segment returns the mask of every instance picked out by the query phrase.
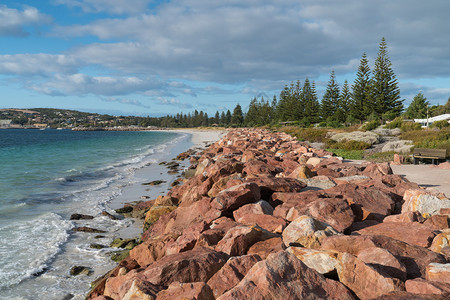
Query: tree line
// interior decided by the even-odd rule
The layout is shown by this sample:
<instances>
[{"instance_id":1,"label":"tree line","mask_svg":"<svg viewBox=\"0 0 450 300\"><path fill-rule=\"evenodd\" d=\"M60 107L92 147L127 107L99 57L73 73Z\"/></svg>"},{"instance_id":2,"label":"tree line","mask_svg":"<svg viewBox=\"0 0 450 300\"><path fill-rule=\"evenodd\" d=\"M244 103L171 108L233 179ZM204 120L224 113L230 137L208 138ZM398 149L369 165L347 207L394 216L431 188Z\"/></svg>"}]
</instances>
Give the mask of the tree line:
<instances>
[{"instance_id":1,"label":"tree line","mask_svg":"<svg viewBox=\"0 0 450 300\"><path fill-rule=\"evenodd\" d=\"M302 84L300 80L285 86L281 91L278 98L274 96L272 100L255 98L250 101L247 113L243 113L241 105L237 104L233 111L218 112L212 117L201 111L186 115L180 114L158 118L150 118L149 125L165 127L180 127L217 126L233 127L248 126L248 127L291 122L307 127L319 123L323 126L336 127L355 124L368 120L386 121L394 119L402 114L406 118L425 118L429 104L422 93L418 94L404 113L403 99L401 99L399 86L388 54L386 40L382 37L372 71L366 53L362 55L353 84L349 84L346 80L341 88L337 82L334 70L332 71L323 96L320 102L317 93L315 83L306 78ZM442 113L450 112L450 98L446 105L431 107L428 112L430 116Z\"/></svg>"}]
</instances>

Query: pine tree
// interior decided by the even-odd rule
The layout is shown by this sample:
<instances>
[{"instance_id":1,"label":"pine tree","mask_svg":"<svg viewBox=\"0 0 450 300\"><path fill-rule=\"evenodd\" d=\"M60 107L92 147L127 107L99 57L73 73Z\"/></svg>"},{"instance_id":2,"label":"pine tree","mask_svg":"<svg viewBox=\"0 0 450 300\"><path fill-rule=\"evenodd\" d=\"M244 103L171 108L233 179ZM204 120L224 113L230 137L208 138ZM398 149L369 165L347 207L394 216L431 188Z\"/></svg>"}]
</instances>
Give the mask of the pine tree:
<instances>
[{"instance_id":1,"label":"pine tree","mask_svg":"<svg viewBox=\"0 0 450 300\"><path fill-rule=\"evenodd\" d=\"M338 106L337 110L335 114L336 120L341 123L345 122L348 114L349 113L350 99L351 96L350 93L348 82L349 81L345 80L341 93L339 97Z\"/></svg>"},{"instance_id":2,"label":"pine tree","mask_svg":"<svg viewBox=\"0 0 450 300\"><path fill-rule=\"evenodd\" d=\"M392 64L388 56L387 45L384 36L380 43L378 55L375 61L375 65L373 73L372 83L370 88L371 98L374 104L374 111L380 119L384 114L389 113L394 117L399 116L403 109L403 101L400 96L400 92L394 71L392 69Z\"/></svg>"},{"instance_id":3,"label":"pine tree","mask_svg":"<svg viewBox=\"0 0 450 300\"><path fill-rule=\"evenodd\" d=\"M405 117L409 119L413 119L416 118L418 119L427 117L427 109L429 105L429 103L425 97L424 97L423 93L419 92L414 98L405 113Z\"/></svg>"},{"instance_id":4,"label":"pine tree","mask_svg":"<svg viewBox=\"0 0 450 300\"><path fill-rule=\"evenodd\" d=\"M242 109L240 105L238 104L237 104L233 111L233 113L231 117L231 123L232 125L237 127L242 126L244 119Z\"/></svg>"},{"instance_id":5,"label":"pine tree","mask_svg":"<svg viewBox=\"0 0 450 300\"><path fill-rule=\"evenodd\" d=\"M232 116L230 110L227 110L225 117L225 126L230 126L231 122L231 120Z\"/></svg>"},{"instance_id":6,"label":"pine tree","mask_svg":"<svg viewBox=\"0 0 450 300\"><path fill-rule=\"evenodd\" d=\"M249 105L249 108L245 117L245 125L248 126L254 126L259 125L258 122L260 112L259 111L259 106L256 97L253 99L252 99Z\"/></svg>"},{"instance_id":7,"label":"pine tree","mask_svg":"<svg viewBox=\"0 0 450 300\"><path fill-rule=\"evenodd\" d=\"M319 113L320 107L315 89L315 85L313 81L312 87L308 78L306 78L303 87L301 96L304 108L304 115L302 119L303 126L308 126L312 123L315 123L319 121Z\"/></svg>"},{"instance_id":8,"label":"pine tree","mask_svg":"<svg viewBox=\"0 0 450 300\"><path fill-rule=\"evenodd\" d=\"M217 126L219 124L220 120L220 116L218 111L216 111L214 118L214 122Z\"/></svg>"},{"instance_id":9,"label":"pine tree","mask_svg":"<svg viewBox=\"0 0 450 300\"><path fill-rule=\"evenodd\" d=\"M224 111L221 112L220 121L220 125L222 126L226 126L227 124L227 118Z\"/></svg>"},{"instance_id":10,"label":"pine tree","mask_svg":"<svg viewBox=\"0 0 450 300\"><path fill-rule=\"evenodd\" d=\"M336 111L338 107L339 99L339 87L336 81L335 74L333 70L330 75L330 79L328 83L327 88L321 102L321 115L323 120L325 120L331 117L333 118Z\"/></svg>"},{"instance_id":11,"label":"pine tree","mask_svg":"<svg viewBox=\"0 0 450 300\"><path fill-rule=\"evenodd\" d=\"M358 70L355 81L352 88L350 110L350 115L361 122L367 118L371 114L372 110L372 106L369 100L370 92L370 70L366 53L363 53Z\"/></svg>"}]
</instances>

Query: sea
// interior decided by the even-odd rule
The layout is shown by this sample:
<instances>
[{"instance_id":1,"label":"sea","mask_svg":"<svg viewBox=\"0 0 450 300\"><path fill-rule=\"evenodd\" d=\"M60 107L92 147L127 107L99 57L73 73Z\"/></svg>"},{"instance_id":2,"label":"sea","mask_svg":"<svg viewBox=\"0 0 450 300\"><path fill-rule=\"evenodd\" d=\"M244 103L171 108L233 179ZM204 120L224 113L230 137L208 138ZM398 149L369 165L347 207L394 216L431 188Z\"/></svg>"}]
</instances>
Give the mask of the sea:
<instances>
[{"instance_id":1,"label":"sea","mask_svg":"<svg viewBox=\"0 0 450 300\"><path fill-rule=\"evenodd\" d=\"M125 132L119 131L77 131L48 129L44 130L16 129L0 129L0 299L84 299L92 281L117 265L110 258L110 253L116 250L108 247L101 249L94 249L89 246L94 243L108 246L119 231L132 225L133 220L127 219L113 220L100 214L104 211L114 214L114 201L122 196L127 187L135 185L143 180L135 175L142 174L142 170L152 173L152 168L157 168L159 162L170 159L180 151L186 151L190 145L189 134L157 131ZM70 276L70 267L79 265L90 267L93 274L87 275ZM76 226L86 226L108 231L103 235L71 231ZM93 220L73 221L69 217L75 213L86 214L94 216Z\"/></svg>"}]
</instances>

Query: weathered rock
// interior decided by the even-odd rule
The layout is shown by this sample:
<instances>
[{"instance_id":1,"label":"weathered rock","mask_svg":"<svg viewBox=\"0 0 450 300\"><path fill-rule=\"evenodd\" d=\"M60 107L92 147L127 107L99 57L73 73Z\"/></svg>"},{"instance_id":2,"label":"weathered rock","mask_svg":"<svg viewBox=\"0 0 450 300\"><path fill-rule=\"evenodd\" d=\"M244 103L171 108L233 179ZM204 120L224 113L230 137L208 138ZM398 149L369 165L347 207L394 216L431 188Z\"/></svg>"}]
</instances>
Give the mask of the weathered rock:
<instances>
[{"instance_id":1,"label":"weathered rock","mask_svg":"<svg viewBox=\"0 0 450 300\"><path fill-rule=\"evenodd\" d=\"M105 216L112 220L116 220L119 219L115 216L105 211L103 211L102 214L102 216Z\"/></svg>"},{"instance_id":2,"label":"weathered rock","mask_svg":"<svg viewBox=\"0 0 450 300\"><path fill-rule=\"evenodd\" d=\"M379 272L387 274L392 277L400 279L401 281L405 281L407 278L406 267L393 255L388 250L380 248L368 248L360 251L357 256L361 261L377 270Z\"/></svg>"},{"instance_id":3,"label":"weathered rock","mask_svg":"<svg viewBox=\"0 0 450 300\"><path fill-rule=\"evenodd\" d=\"M384 152L394 152L406 154L411 152L411 150L414 146L412 141L410 140L399 140L397 141L391 141L387 143L383 146L381 151Z\"/></svg>"},{"instance_id":4,"label":"weathered rock","mask_svg":"<svg viewBox=\"0 0 450 300\"><path fill-rule=\"evenodd\" d=\"M242 224L249 226L254 226L256 225L260 227L265 230L272 232L281 234L284 229L287 225L287 223L284 219L270 215L258 214L246 214L239 218L237 221Z\"/></svg>"},{"instance_id":5,"label":"weathered rock","mask_svg":"<svg viewBox=\"0 0 450 300\"><path fill-rule=\"evenodd\" d=\"M417 294L411 293L404 291L395 291L375 298L375 300L447 300L450 295L450 294L446 293L445 295L437 295L421 294Z\"/></svg>"},{"instance_id":6,"label":"weathered rock","mask_svg":"<svg viewBox=\"0 0 450 300\"><path fill-rule=\"evenodd\" d=\"M139 280L134 280L131 285L131 286L123 297L122 300L128 300L141 299L152 300L156 299L157 294L164 288L161 286L154 285L148 282Z\"/></svg>"},{"instance_id":7,"label":"weathered rock","mask_svg":"<svg viewBox=\"0 0 450 300\"><path fill-rule=\"evenodd\" d=\"M441 230L448 229L449 227L449 222L450 220L448 216L446 215L434 215L429 218L425 220L423 224L428 226L432 228L437 230Z\"/></svg>"},{"instance_id":8,"label":"weathered rock","mask_svg":"<svg viewBox=\"0 0 450 300\"><path fill-rule=\"evenodd\" d=\"M426 279L432 281L442 282L449 283L450 285L450 263L444 263L446 264L438 263L431 263L427 266L426 271Z\"/></svg>"},{"instance_id":9,"label":"weathered rock","mask_svg":"<svg viewBox=\"0 0 450 300\"><path fill-rule=\"evenodd\" d=\"M77 212L76 214L72 214L70 217L70 220L87 220L94 219L94 217L90 215L78 214Z\"/></svg>"},{"instance_id":10,"label":"weathered rock","mask_svg":"<svg viewBox=\"0 0 450 300\"><path fill-rule=\"evenodd\" d=\"M149 211L146 213L143 225L144 231L145 231L157 221L162 215L167 214L171 212L177 208L176 206L152 206Z\"/></svg>"},{"instance_id":11,"label":"weathered rock","mask_svg":"<svg viewBox=\"0 0 450 300\"><path fill-rule=\"evenodd\" d=\"M315 167L319 164L320 164L323 159L318 157L312 157L307 160L306 164L311 165L314 167Z\"/></svg>"},{"instance_id":12,"label":"weathered rock","mask_svg":"<svg viewBox=\"0 0 450 300\"><path fill-rule=\"evenodd\" d=\"M115 209L115 211L116 213L121 214L131 213L133 211L133 207L131 206L124 206L126 207Z\"/></svg>"},{"instance_id":13,"label":"weathered rock","mask_svg":"<svg viewBox=\"0 0 450 300\"><path fill-rule=\"evenodd\" d=\"M361 141L369 144L372 145L379 142L379 135L373 132L369 131L365 132L359 131L354 131L352 132L334 133L330 138L335 141L340 142L347 140L348 141Z\"/></svg>"},{"instance_id":14,"label":"weathered rock","mask_svg":"<svg viewBox=\"0 0 450 300\"><path fill-rule=\"evenodd\" d=\"M89 275L93 272L92 271L90 268L83 266L73 266L70 270L70 274L71 276L84 275Z\"/></svg>"},{"instance_id":15,"label":"weathered rock","mask_svg":"<svg viewBox=\"0 0 450 300\"><path fill-rule=\"evenodd\" d=\"M236 221L239 222L239 219L243 217L248 214L259 214L272 215L273 213L273 207L267 202L263 200L261 200L256 203L250 204L245 205L241 207L233 212L233 216Z\"/></svg>"},{"instance_id":16,"label":"weathered rock","mask_svg":"<svg viewBox=\"0 0 450 300\"><path fill-rule=\"evenodd\" d=\"M130 258L134 259L141 266L146 266L155 261L165 256L166 252L167 245L175 242L179 235L169 234L165 234L153 239L149 239L145 241L141 244L133 248L130 252Z\"/></svg>"},{"instance_id":17,"label":"weathered rock","mask_svg":"<svg viewBox=\"0 0 450 300\"><path fill-rule=\"evenodd\" d=\"M432 281L425 280L421 278L415 278L417 279L407 280L405 284L406 291L411 293L418 294L441 294L450 293L450 284L442 282Z\"/></svg>"},{"instance_id":18,"label":"weathered rock","mask_svg":"<svg viewBox=\"0 0 450 300\"><path fill-rule=\"evenodd\" d=\"M149 265L145 268L133 270L122 276L109 278L106 282L104 295L114 298L120 298L127 293L132 282L136 279L149 282L154 285L167 286L176 281L183 283L196 282L205 282L223 266L228 258L227 254L204 248L195 248L195 249L177 254L166 256Z\"/></svg>"},{"instance_id":19,"label":"weathered rock","mask_svg":"<svg viewBox=\"0 0 450 300\"><path fill-rule=\"evenodd\" d=\"M215 250L226 253L231 256L238 256L246 254L248 249L255 243L259 241L279 236L275 234L267 231L257 226L248 227L250 226L239 225L229 229L221 241L216 246Z\"/></svg>"},{"instance_id":20,"label":"weathered rock","mask_svg":"<svg viewBox=\"0 0 450 300\"><path fill-rule=\"evenodd\" d=\"M444 230L440 233L434 238L432 243L429 249L435 252L444 254L443 251L444 248L450 246L450 229L445 229L447 230Z\"/></svg>"},{"instance_id":21,"label":"weathered rock","mask_svg":"<svg viewBox=\"0 0 450 300\"><path fill-rule=\"evenodd\" d=\"M426 248L430 246L436 233L433 229L425 225L421 224L417 222L411 223L380 223L376 225L364 228L355 232L362 235L384 235L398 240L403 241L409 244L420 246Z\"/></svg>"},{"instance_id":22,"label":"weathered rock","mask_svg":"<svg viewBox=\"0 0 450 300\"><path fill-rule=\"evenodd\" d=\"M322 250L318 250L300 247L289 247L285 251L292 253L308 267L315 270L321 274L331 274L335 272L338 264L338 252L332 251Z\"/></svg>"},{"instance_id":23,"label":"weathered rock","mask_svg":"<svg viewBox=\"0 0 450 300\"><path fill-rule=\"evenodd\" d=\"M350 183L359 184L357 183L363 182L370 179L370 177L363 175L352 175L354 176L350 176L335 178L334 180L338 185L341 184L346 184Z\"/></svg>"},{"instance_id":24,"label":"weathered rock","mask_svg":"<svg viewBox=\"0 0 450 300\"><path fill-rule=\"evenodd\" d=\"M374 268L366 264L356 257L348 253L341 253L338 258L340 263L337 269L339 278L339 281L349 288L361 299L371 299L393 291L401 291L405 290L404 283L396 278L392 278L384 274L379 272Z\"/></svg>"},{"instance_id":25,"label":"weathered rock","mask_svg":"<svg viewBox=\"0 0 450 300\"><path fill-rule=\"evenodd\" d=\"M413 211L418 211L422 214L434 215L440 213L440 209L445 208L450 208L450 200L440 193L423 190L407 190L404 195L404 203L402 207L402 213Z\"/></svg>"},{"instance_id":26,"label":"weathered rock","mask_svg":"<svg viewBox=\"0 0 450 300\"><path fill-rule=\"evenodd\" d=\"M254 183L244 183L227 189L220 192L211 202L212 207L221 211L231 211L236 209L243 205L256 202L260 200L260 190L258 186Z\"/></svg>"},{"instance_id":27,"label":"weathered rock","mask_svg":"<svg viewBox=\"0 0 450 300\"><path fill-rule=\"evenodd\" d=\"M244 277L254 264L262 260L258 255L252 254L254 255L246 255L235 257L231 257L222 268L209 279L208 284L211 288L215 297L218 297L238 284Z\"/></svg>"},{"instance_id":28,"label":"weathered rock","mask_svg":"<svg viewBox=\"0 0 450 300\"><path fill-rule=\"evenodd\" d=\"M419 212L415 211L413 212L408 212L396 215L393 215L387 216L383 219L383 223L408 223L417 222L422 223L426 220L425 219Z\"/></svg>"},{"instance_id":29,"label":"weathered rock","mask_svg":"<svg viewBox=\"0 0 450 300\"><path fill-rule=\"evenodd\" d=\"M245 181L254 183L259 186L261 193L261 198L265 200L269 200L273 193L278 192L295 192L295 193L299 192L306 187L306 184L296 179L292 178L249 178Z\"/></svg>"},{"instance_id":30,"label":"weathered rock","mask_svg":"<svg viewBox=\"0 0 450 300\"><path fill-rule=\"evenodd\" d=\"M282 251L274 254L270 254L266 260L256 263L238 285L221 296L217 298L218 300L235 299L253 299L257 300L270 299L354 299L351 293L340 283L326 278L314 270L309 268L292 254Z\"/></svg>"},{"instance_id":31,"label":"weathered rock","mask_svg":"<svg viewBox=\"0 0 450 300\"><path fill-rule=\"evenodd\" d=\"M338 234L338 232L330 226L322 222L316 220L308 216L300 216L288 225L283 232L282 236L284 244L288 247L292 245L293 246L300 245L304 247L311 248L316 248L320 247L321 242L325 237Z\"/></svg>"},{"instance_id":32,"label":"weathered rock","mask_svg":"<svg viewBox=\"0 0 450 300\"><path fill-rule=\"evenodd\" d=\"M307 166L303 165L294 170L289 176L290 178L301 179L307 179L312 177L315 175Z\"/></svg>"},{"instance_id":33,"label":"weathered rock","mask_svg":"<svg viewBox=\"0 0 450 300\"><path fill-rule=\"evenodd\" d=\"M210 228L202 232L197 239L196 246L209 247L214 248L221 239L225 236L226 232L233 227L240 225L231 219L226 217L222 217L215 220L211 223Z\"/></svg>"},{"instance_id":34,"label":"weathered rock","mask_svg":"<svg viewBox=\"0 0 450 300\"><path fill-rule=\"evenodd\" d=\"M336 182L331 178L327 176L314 176L314 177L306 179L300 179L298 180L306 184L308 186L304 189L304 191L309 190L322 190L331 188L335 186L336 186Z\"/></svg>"},{"instance_id":35,"label":"weathered rock","mask_svg":"<svg viewBox=\"0 0 450 300\"><path fill-rule=\"evenodd\" d=\"M216 181L208 192L208 196L212 198L217 196L218 193L227 188L231 187L235 185L243 184L243 180L241 174L233 174L228 176L220 178L218 181Z\"/></svg>"},{"instance_id":36,"label":"weathered rock","mask_svg":"<svg viewBox=\"0 0 450 300\"><path fill-rule=\"evenodd\" d=\"M285 249L286 249L281 237L275 237L262 241L257 242L250 247L247 253L250 254L255 254L259 255L262 259L266 259L268 255L272 253L276 253Z\"/></svg>"},{"instance_id":37,"label":"weathered rock","mask_svg":"<svg viewBox=\"0 0 450 300\"><path fill-rule=\"evenodd\" d=\"M389 237L380 235L374 236L353 236L335 235L322 240L321 250L329 250L341 252L346 252L356 256L364 249L376 247L386 249L396 257L399 261L405 265L407 272L407 277L410 278L425 277L425 270L428 265L433 262L441 263L445 263L446 261L445 257L430 250L415 245L411 245L404 242L393 239Z\"/></svg>"},{"instance_id":38,"label":"weathered rock","mask_svg":"<svg viewBox=\"0 0 450 300\"><path fill-rule=\"evenodd\" d=\"M84 226L82 227L78 227L71 229L74 231L80 232L95 233L106 233L106 231L89 227Z\"/></svg>"},{"instance_id":39,"label":"weathered rock","mask_svg":"<svg viewBox=\"0 0 450 300\"><path fill-rule=\"evenodd\" d=\"M378 178L382 178L382 176L386 175L393 174L393 172L389 164L390 163L370 163L370 164L366 166L366 167L362 173L364 175L374 179Z\"/></svg>"},{"instance_id":40,"label":"weathered rock","mask_svg":"<svg viewBox=\"0 0 450 300\"><path fill-rule=\"evenodd\" d=\"M208 300L213 300L215 299L212 292L211 288L207 284L203 282L185 283L174 282L169 285L168 289L162 291L157 294L156 300L162 300L185 299Z\"/></svg>"}]
</instances>

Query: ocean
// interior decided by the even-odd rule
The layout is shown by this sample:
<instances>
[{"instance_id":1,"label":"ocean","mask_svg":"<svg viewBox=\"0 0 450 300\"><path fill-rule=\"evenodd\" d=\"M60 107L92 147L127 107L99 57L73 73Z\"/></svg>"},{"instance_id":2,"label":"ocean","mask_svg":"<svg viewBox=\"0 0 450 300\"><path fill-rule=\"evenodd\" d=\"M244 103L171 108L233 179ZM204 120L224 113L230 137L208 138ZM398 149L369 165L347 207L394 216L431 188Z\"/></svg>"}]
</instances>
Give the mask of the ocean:
<instances>
[{"instance_id":1,"label":"ocean","mask_svg":"<svg viewBox=\"0 0 450 300\"><path fill-rule=\"evenodd\" d=\"M176 154L189 148L188 135L171 132L148 131L142 132L47 130L2 129L0 135L0 299L83 299L93 280L115 266L107 254L115 249L108 248L100 249L90 249L91 242L108 245L121 229L129 227L133 221L129 219L113 220L100 215L103 210L114 214L111 203L122 194L124 188L138 183L137 173L144 169L151 173L153 168L157 168L158 162L171 159ZM76 226L87 226L108 231L103 238L95 238L96 234L70 231ZM88 266L95 271L93 275L69 276L70 268L76 265ZM73 212L95 216L94 220L80 221L71 221L70 217Z\"/></svg>"}]
</instances>

